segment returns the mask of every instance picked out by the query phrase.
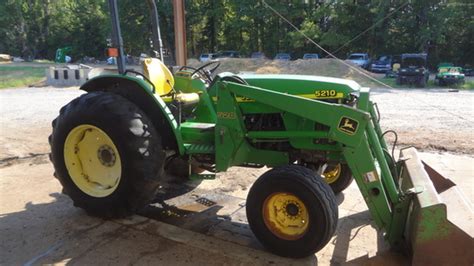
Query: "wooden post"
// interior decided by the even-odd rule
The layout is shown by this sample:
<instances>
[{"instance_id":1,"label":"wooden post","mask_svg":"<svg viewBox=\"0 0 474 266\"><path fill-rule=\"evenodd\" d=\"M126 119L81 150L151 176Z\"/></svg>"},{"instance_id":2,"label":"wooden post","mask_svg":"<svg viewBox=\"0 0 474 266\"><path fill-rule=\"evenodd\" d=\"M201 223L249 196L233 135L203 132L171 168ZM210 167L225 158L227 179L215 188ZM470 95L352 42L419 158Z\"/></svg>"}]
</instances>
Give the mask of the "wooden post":
<instances>
[{"instance_id":1,"label":"wooden post","mask_svg":"<svg viewBox=\"0 0 474 266\"><path fill-rule=\"evenodd\" d=\"M175 39L175 49L176 65L182 66L186 65L187 54L186 41L185 17L184 0L173 0L174 27Z\"/></svg>"}]
</instances>

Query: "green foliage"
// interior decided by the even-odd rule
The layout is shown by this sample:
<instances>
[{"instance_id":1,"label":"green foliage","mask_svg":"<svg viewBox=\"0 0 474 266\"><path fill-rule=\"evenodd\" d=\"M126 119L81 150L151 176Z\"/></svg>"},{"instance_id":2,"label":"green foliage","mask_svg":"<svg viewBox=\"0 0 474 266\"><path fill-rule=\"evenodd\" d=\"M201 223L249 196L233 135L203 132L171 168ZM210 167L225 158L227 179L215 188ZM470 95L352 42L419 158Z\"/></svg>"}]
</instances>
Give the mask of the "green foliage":
<instances>
[{"instance_id":1,"label":"green foliage","mask_svg":"<svg viewBox=\"0 0 474 266\"><path fill-rule=\"evenodd\" d=\"M353 0L331 1L304 0L264 0L271 6L308 36L343 59L351 52L367 52L373 55L415 52L427 52L431 67L442 61L448 61L461 65L474 62L473 48L474 44L474 5L466 0L409 0L386 1L382 0ZM110 35L110 22L106 0L2 0L0 7L0 52L31 58L53 58L56 49L65 46L73 46L72 57L77 60L84 56L103 58L107 39ZM278 52L291 52L294 58L308 52L326 55L265 6L263 0L185 0L187 27L188 57L196 57L201 53L223 50L237 50L246 55L256 51L263 51L269 58ZM138 56L141 52L151 54L152 31L147 1L119 0L119 8L126 53ZM174 49L172 0L159 0L157 4L160 17L161 31L165 47ZM356 37L368 29L362 36Z\"/></svg>"},{"instance_id":2,"label":"green foliage","mask_svg":"<svg viewBox=\"0 0 474 266\"><path fill-rule=\"evenodd\" d=\"M39 67L17 66L0 66L0 89L7 88L22 87L30 85L45 79L45 73L46 67Z\"/></svg>"},{"instance_id":3,"label":"green foliage","mask_svg":"<svg viewBox=\"0 0 474 266\"><path fill-rule=\"evenodd\" d=\"M474 90L474 81L470 80L469 80L464 83L466 84L462 84L461 87L463 89L465 89Z\"/></svg>"}]
</instances>

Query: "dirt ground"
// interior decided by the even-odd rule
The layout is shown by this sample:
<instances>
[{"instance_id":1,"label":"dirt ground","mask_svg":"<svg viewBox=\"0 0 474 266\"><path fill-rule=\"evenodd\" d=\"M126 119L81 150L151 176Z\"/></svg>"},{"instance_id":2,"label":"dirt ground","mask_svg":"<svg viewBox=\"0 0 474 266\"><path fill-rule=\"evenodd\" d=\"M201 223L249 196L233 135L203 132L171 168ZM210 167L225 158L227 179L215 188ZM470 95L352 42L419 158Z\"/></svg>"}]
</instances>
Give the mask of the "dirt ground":
<instances>
[{"instance_id":1,"label":"dirt ground","mask_svg":"<svg viewBox=\"0 0 474 266\"><path fill-rule=\"evenodd\" d=\"M191 232L148 221L131 222L123 221L105 221L89 217L74 207L69 199L60 193L60 185L52 176L52 167L47 158L49 150L47 138L51 130L51 123L61 106L83 93L76 88L44 88L5 89L0 91L0 194L0 265L23 264L29 265L49 263L72 264L93 264L99 261L103 264L121 264L125 261L131 264L151 264L161 261L177 264L277 264L281 265L342 263L364 257L370 257L387 250L387 246L374 228L362 198L354 183L338 200L341 220L337 235L319 255L303 260L287 260L262 251L258 245L251 249L242 249L241 238L229 234L229 228L225 227L221 230L207 229L212 238L201 238ZM474 94L468 91L450 92L446 89L414 90L372 89L372 96L379 106L382 117L381 122L383 129L392 129L398 132L398 148L411 145L429 153L429 157L439 163L442 154L461 165L473 165L474 143L472 139ZM229 172L221 175L217 180L203 182L199 188L231 197L239 204L243 203L252 182L267 169L231 168ZM472 176L474 168L468 167L457 178ZM474 196L472 183L466 190L471 203ZM237 239L234 246L218 239ZM460 174L447 163L446 168L451 173ZM237 214L238 226L246 220ZM403 263L396 257L391 260L392 264ZM229 227L237 226L234 222ZM154 228L152 233L148 227Z\"/></svg>"}]
</instances>

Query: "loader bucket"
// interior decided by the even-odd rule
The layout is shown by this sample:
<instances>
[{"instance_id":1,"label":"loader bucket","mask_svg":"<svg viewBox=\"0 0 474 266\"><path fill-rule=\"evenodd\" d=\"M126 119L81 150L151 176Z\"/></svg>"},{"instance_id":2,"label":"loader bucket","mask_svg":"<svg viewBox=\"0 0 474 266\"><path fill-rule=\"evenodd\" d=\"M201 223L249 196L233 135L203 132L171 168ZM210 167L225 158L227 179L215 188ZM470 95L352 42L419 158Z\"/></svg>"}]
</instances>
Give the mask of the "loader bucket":
<instances>
[{"instance_id":1,"label":"loader bucket","mask_svg":"<svg viewBox=\"0 0 474 266\"><path fill-rule=\"evenodd\" d=\"M401 157L403 161L400 184L403 191L412 188L415 194L411 202L404 234L407 246L411 249L413 257L412 261L414 265L474 265L474 249L473 230L474 224L472 207L455 183L444 177L419 159L416 148L409 148L401 151Z\"/></svg>"}]
</instances>

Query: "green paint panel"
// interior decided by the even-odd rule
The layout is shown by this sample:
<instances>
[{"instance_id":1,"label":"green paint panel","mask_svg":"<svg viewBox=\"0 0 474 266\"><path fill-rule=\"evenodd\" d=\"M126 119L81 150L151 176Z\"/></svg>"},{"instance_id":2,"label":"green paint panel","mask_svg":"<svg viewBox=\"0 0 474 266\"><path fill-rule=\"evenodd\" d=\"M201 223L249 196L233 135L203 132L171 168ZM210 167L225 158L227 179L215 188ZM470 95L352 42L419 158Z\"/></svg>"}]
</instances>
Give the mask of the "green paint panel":
<instances>
[{"instance_id":1,"label":"green paint panel","mask_svg":"<svg viewBox=\"0 0 474 266\"><path fill-rule=\"evenodd\" d=\"M180 129L182 136L183 142L187 144L203 144L214 145L214 139L215 131L214 133L215 124L209 123L189 122L185 122L180 125Z\"/></svg>"},{"instance_id":2,"label":"green paint panel","mask_svg":"<svg viewBox=\"0 0 474 266\"><path fill-rule=\"evenodd\" d=\"M360 86L354 81L335 78L301 75L247 75L240 75L244 79L252 86L290 94L313 94L317 91L326 90L336 90L337 93L342 93L345 98L349 94L360 90ZM328 98L336 98L329 95Z\"/></svg>"}]
</instances>

